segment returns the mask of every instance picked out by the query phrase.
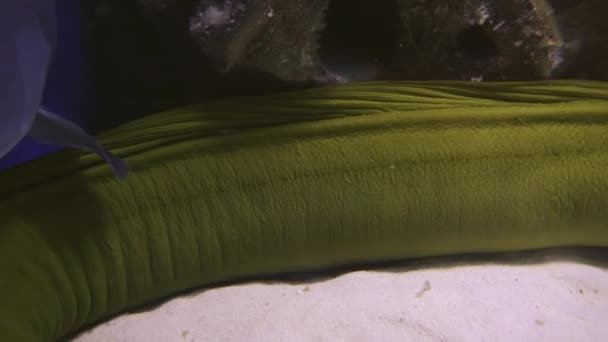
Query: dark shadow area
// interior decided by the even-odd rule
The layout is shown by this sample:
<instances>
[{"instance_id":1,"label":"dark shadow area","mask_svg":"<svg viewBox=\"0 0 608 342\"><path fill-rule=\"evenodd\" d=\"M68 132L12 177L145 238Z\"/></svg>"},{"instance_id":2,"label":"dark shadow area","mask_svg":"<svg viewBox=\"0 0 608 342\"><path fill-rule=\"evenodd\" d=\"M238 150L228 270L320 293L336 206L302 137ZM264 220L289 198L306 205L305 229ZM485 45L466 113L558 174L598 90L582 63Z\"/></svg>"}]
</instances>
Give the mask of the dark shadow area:
<instances>
[{"instance_id":1,"label":"dark shadow area","mask_svg":"<svg viewBox=\"0 0 608 342\"><path fill-rule=\"evenodd\" d=\"M459 50L459 53L463 55L465 59L484 61L498 56L499 54L498 48L492 39L487 33L483 27L478 25L468 27L457 34L457 42Z\"/></svg>"},{"instance_id":2,"label":"dark shadow area","mask_svg":"<svg viewBox=\"0 0 608 342\"><path fill-rule=\"evenodd\" d=\"M178 297L192 297L212 288L248 283L256 283L271 284L286 283L294 285L304 285L336 278L350 272L361 271L403 273L426 269L450 269L465 266L475 266L508 265L512 266L539 265L555 262L574 262L601 268L608 269L608 248L596 247L562 247L516 252L476 253L389 261L359 263L305 272L286 273L264 276L248 277L207 286L201 289L187 290L163 299L149 303L127 311L131 313L139 313L154 310L168 301Z\"/></svg>"},{"instance_id":3,"label":"dark shadow area","mask_svg":"<svg viewBox=\"0 0 608 342\"><path fill-rule=\"evenodd\" d=\"M399 260L384 262L360 263L361 264L333 268L321 271L287 274L274 277L270 280L262 280L263 283L278 283L305 284L335 278L349 272L361 271L391 272L402 273L425 269L449 269L463 266L482 265L488 266L493 265L537 265L554 262L575 262L601 268L608 269L608 248L584 247L564 247L562 248L553 248L516 252L484 253L476 253L459 255L443 256L405 260Z\"/></svg>"},{"instance_id":4,"label":"dark shadow area","mask_svg":"<svg viewBox=\"0 0 608 342\"><path fill-rule=\"evenodd\" d=\"M320 57L322 61L330 70L346 76L354 80L367 80L376 78L381 68L385 67L395 56L401 32L400 25L399 11L396 1L381 1L377 2L342 0L332 0L327 11L326 20L327 25L321 36L320 45Z\"/></svg>"},{"instance_id":5,"label":"dark shadow area","mask_svg":"<svg viewBox=\"0 0 608 342\"><path fill-rule=\"evenodd\" d=\"M152 13L136 1L109 0L105 1L98 0L86 3L84 14L89 23L86 29L87 42L86 46L90 61L90 69L94 108L88 117L90 126L95 134L148 114L203 101L235 96L260 94L279 91L300 89L306 85L290 85L255 70L239 70L229 74L220 73L190 37L188 23L197 1L184 1L167 5L157 13Z\"/></svg>"},{"instance_id":6,"label":"dark shadow area","mask_svg":"<svg viewBox=\"0 0 608 342\"><path fill-rule=\"evenodd\" d=\"M608 80L608 46L606 42L608 38L608 22L606 14L608 10L608 2L603 0L550 0L554 12L554 16L561 32L564 43L562 51L563 63L553 76L557 78L591 79L604 81Z\"/></svg>"}]
</instances>

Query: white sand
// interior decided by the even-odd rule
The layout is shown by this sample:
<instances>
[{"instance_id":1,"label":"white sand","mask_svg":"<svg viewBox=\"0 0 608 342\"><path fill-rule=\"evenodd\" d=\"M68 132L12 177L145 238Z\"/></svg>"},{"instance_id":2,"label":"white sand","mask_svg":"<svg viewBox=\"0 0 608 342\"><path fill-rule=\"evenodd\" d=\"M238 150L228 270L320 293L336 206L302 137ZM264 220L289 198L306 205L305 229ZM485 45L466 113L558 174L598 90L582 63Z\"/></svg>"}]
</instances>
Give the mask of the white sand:
<instances>
[{"instance_id":1,"label":"white sand","mask_svg":"<svg viewBox=\"0 0 608 342\"><path fill-rule=\"evenodd\" d=\"M77 338L78 342L143 341L514 341L608 341L608 267L592 265L598 263L562 260L539 263L504 262L496 264L481 264L465 261L445 267L435 263L346 273L315 280L249 283L205 290L174 299L146 312L127 314L101 325Z\"/></svg>"}]
</instances>

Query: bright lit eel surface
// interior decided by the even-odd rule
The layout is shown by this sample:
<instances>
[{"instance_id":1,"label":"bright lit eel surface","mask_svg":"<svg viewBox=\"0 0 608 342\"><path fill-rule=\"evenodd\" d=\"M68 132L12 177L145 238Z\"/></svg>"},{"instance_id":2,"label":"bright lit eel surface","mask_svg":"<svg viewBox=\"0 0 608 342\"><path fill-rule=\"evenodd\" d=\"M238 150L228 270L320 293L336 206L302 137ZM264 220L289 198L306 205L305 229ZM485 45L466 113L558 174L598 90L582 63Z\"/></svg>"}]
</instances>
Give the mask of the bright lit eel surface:
<instances>
[{"instance_id":1,"label":"bright lit eel surface","mask_svg":"<svg viewBox=\"0 0 608 342\"><path fill-rule=\"evenodd\" d=\"M14 341L52 341L129 309L187 290L247 278L393 260L468 253L517 251L560 246L608 246L608 84L576 80L520 83L415 82L373 82L320 88L312 90L205 103L145 117L100 135L98 140L130 164L131 173L125 182L114 182L112 171L94 154L69 149L0 173L0 290L0 339Z\"/></svg>"}]
</instances>

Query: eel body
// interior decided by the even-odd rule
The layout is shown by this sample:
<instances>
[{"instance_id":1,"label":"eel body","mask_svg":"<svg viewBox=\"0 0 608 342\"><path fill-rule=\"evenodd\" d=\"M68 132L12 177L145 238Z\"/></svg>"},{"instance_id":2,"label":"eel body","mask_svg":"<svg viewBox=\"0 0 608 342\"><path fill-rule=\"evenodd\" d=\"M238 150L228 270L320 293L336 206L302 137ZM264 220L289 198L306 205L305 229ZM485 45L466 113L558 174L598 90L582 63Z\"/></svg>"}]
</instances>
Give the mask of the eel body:
<instances>
[{"instance_id":1,"label":"eel body","mask_svg":"<svg viewBox=\"0 0 608 342\"><path fill-rule=\"evenodd\" d=\"M364 83L202 104L146 117L100 135L100 142L129 163L132 172L126 182L115 182L110 170L93 154L66 150L0 174L0 341L52 341L74 333L112 315L190 289L238 279L379 261L478 252L501 252L561 246L608 246L608 83L577 81L553 81L530 83Z\"/></svg>"}]
</instances>

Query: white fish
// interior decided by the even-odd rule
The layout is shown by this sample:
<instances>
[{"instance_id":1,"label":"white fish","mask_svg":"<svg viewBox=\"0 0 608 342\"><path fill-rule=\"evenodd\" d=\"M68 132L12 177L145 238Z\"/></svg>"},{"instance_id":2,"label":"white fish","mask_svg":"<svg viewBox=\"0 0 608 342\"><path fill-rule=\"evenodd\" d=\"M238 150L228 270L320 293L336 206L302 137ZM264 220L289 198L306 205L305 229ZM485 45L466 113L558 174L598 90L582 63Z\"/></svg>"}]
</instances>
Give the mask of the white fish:
<instances>
[{"instance_id":1,"label":"white fish","mask_svg":"<svg viewBox=\"0 0 608 342\"><path fill-rule=\"evenodd\" d=\"M110 166L118 179L124 179L128 172L126 164L121 160L113 156L96 142L94 138L77 125L42 108L41 104L48 68L52 60L56 39L56 12L55 0L0 0L0 159L10 152L27 134L39 142L80 148L98 153Z\"/></svg>"}]
</instances>

